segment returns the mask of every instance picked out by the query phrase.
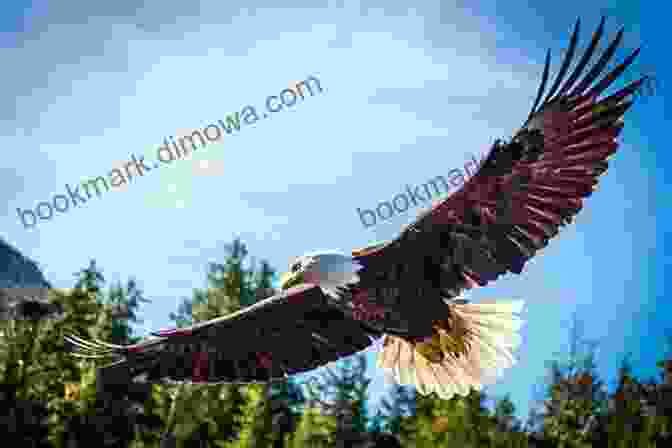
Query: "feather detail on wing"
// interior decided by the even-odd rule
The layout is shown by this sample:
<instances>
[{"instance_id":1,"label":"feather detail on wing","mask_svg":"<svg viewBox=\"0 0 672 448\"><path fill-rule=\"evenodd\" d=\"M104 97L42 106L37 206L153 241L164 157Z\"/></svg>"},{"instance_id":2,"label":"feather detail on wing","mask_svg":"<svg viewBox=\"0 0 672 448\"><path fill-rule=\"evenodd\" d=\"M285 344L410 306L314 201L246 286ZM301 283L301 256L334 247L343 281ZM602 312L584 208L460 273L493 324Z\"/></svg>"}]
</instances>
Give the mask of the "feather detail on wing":
<instances>
[{"instance_id":1,"label":"feather detail on wing","mask_svg":"<svg viewBox=\"0 0 672 448\"><path fill-rule=\"evenodd\" d=\"M608 96L604 93L632 64L639 53L638 48L607 73L603 74L621 42L623 34L622 29L592 66L588 65L603 34L604 23L603 19L588 48L571 72L569 68L574 57L580 28L577 20L566 56L550 89L546 90L550 72L550 51L547 56L541 83L531 112L521 128L508 143L497 141L476 173L461 188L422 214L394 240L358 251L353 255L366 267L360 274L363 287L374 287L378 277L414 265L422 265L425 270L430 269L444 297L451 299L476 286L484 286L509 272L520 274L528 261L543 249L562 227L572 222L596 187L599 177L608 169L608 160L618 149L617 138L624 127L623 118L649 77L644 76ZM417 300L415 296L405 300Z\"/></svg>"},{"instance_id":2,"label":"feather detail on wing","mask_svg":"<svg viewBox=\"0 0 672 448\"><path fill-rule=\"evenodd\" d=\"M307 371L368 348L372 342L370 333L338 308L330 305L320 287L313 285L305 285L292 288L234 313L187 327L157 332L155 336L133 345L116 345L97 340L88 341L75 335L65 336L67 346L74 356L98 359L110 359L113 363L102 367L99 371L105 383L124 384L133 381L162 382L168 381L206 383L243 383L268 381Z\"/></svg>"}]
</instances>

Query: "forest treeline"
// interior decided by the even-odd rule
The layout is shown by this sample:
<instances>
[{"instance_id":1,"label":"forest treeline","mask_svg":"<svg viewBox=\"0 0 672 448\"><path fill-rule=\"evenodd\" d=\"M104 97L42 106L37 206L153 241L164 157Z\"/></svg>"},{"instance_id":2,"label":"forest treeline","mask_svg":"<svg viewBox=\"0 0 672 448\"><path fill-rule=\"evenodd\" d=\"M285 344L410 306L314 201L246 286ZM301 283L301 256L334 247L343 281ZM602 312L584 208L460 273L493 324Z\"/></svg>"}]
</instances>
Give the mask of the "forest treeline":
<instances>
[{"instance_id":1,"label":"forest treeline","mask_svg":"<svg viewBox=\"0 0 672 448\"><path fill-rule=\"evenodd\" d=\"M506 397L497 399L493 410L486 407L486 394L473 391L468 397L445 401L437 398L417 396L411 388L395 386L374 415L368 415L369 381L365 375L366 359L362 354L338 362L334 367L320 370L305 384L293 379L271 384L229 385L134 384L120 390L101 390L97 387L95 362L71 357L65 349L63 335L72 333L118 344L132 343L139 340L132 327L140 322L142 304L148 302L135 280L108 285L100 268L92 261L74 277L72 288L51 290L51 301L61 304L65 312L59 320L0 321L0 445L15 447L93 448L112 447L268 448L401 446L406 447L668 447L672 446L672 359L661 352L660 379L636 379L625 359L618 373L616 386L608 387L597 375L593 355L596 348L575 331L570 334L571 348L564 358L552 360L544 393L525 422L518 419L512 402ZM245 245L236 239L228 248L221 263L210 263L207 289L197 289L169 316L178 327L206 320L240 309L273 294L273 270L267 262L251 263Z\"/></svg>"}]
</instances>

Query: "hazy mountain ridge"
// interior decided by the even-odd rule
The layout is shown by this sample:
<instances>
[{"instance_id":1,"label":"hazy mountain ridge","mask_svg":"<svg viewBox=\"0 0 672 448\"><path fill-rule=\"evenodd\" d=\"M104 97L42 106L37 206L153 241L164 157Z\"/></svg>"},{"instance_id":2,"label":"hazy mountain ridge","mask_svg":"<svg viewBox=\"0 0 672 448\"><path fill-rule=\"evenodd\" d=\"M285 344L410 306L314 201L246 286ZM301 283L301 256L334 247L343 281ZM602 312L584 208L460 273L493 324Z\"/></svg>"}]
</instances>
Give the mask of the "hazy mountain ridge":
<instances>
[{"instance_id":1,"label":"hazy mountain ridge","mask_svg":"<svg viewBox=\"0 0 672 448\"><path fill-rule=\"evenodd\" d=\"M25 287L51 287L50 283L45 278L37 263L23 255L20 251L0 237L0 288Z\"/></svg>"}]
</instances>

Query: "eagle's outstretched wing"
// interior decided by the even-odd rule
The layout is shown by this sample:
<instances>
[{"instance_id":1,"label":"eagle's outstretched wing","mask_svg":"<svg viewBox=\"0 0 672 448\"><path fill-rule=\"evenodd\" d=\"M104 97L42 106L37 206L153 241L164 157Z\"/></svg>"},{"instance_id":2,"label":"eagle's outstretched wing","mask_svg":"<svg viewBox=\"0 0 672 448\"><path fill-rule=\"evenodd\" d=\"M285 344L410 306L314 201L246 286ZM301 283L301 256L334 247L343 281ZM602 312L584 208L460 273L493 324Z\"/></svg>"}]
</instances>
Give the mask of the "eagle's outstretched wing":
<instances>
[{"instance_id":1,"label":"eagle's outstretched wing","mask_svg":"<svg viewBox=\"0 0 672 448\"><path fill-rule=\"evenodd\" d=\"M173 381L203 383L242 383L267 381L310 370L367 348L372 343L371 332L329 302L319 286L303 285L285 291L232 314L182 328L160 331L138 344L126 346L114 345L99 341L86 341L75 336L65 336L77 356L92 358L116 357L121 359L100 369L99 374L105 384L128 385L131 381L148 382Z\"/></svg>"},{"instance_id":2,"label":"eagle's outstretched wing","mask_svg":"<svg viewBox=\"0 0 672 448\"><path fill-rule=\"evenodd\" d=\"M581 210L584 198L590 196L598 182L598 177L607 170L607 159L618 150L617 137L623 128L623 117L647 78L640 79L606 97L602 94L632 63L639 53L637 49L609 72L601 77L622 39L622 29L591 68L587 68L603 33L604 17L587 49L569 75L578 39L580 21L576 23L567 53L550 88L545 92L549 78L550 51L547 55L541 83L532 109L522 127L508 143L496 142L476 174L456 192L421 215L393 241L353 253L354 258L365 267L359 273L360 281L357 288L377 291L372 296L403 301L404 284L417 289L421 285L439 292L442 297L450 299L475 286L482 286L508 272L520 274L526 262L548 244L549 240ZM417 306L418 293L409 290L405 296Z\"/></svg>"}]
</instances>

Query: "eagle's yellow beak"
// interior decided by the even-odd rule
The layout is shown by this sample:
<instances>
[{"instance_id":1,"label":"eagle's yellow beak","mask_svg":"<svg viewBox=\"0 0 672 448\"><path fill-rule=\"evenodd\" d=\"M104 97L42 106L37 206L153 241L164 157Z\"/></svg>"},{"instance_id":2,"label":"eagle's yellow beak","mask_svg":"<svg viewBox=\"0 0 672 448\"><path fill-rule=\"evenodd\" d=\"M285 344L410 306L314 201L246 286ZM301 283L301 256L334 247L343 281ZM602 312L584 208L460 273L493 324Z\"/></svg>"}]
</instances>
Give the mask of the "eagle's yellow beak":
<instances>
[{"instance_id":1,"label":"eagle's yellow beak","mask_svg":"<svg viewBox=\"0 0 672 448\"><path fill-rule=\"evenodd\" d=\"M280 281L280 286L281 290L286 290L294 286L304 283L303 274L300 272L295 273L291 272L286 272L281 276Z\"/></svg>"}]
</instances>

